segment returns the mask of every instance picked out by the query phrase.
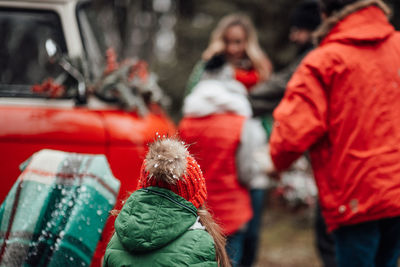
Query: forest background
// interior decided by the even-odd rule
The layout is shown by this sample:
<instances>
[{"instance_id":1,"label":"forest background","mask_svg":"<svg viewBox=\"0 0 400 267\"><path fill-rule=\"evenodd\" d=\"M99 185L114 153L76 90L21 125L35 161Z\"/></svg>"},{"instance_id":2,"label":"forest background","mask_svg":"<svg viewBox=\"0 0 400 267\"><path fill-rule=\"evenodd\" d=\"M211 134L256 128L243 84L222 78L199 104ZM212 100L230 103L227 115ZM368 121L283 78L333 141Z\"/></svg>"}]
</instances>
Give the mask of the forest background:
<instances>
[{"instance_id":1,"label":"forest background","mask_svg":"<svg viewBox=\"0 0 400 267\"><path fill-rule=\"evenodd\" d=\"M299 0L231 0L227 1L215 0L94 0L98 23L102 31L106 32L104 43L104 47L115 47L120 60L131 57L147 60L151 69L158 75L159 84L172 101L168 111L177 122L181 116L180 111L187 80L195 64L200 58L209 41L210 34L222 16L232 13L243 13L249 15L256 27L262 49L267 53L273 63L276 72L288 64L294 58L296 51L295 46L289 42L288 37L290 25L290 15ZM400 30L400 0L386 0L394 12L391 19L396 28Z\"/></svg>"}]
</instances>

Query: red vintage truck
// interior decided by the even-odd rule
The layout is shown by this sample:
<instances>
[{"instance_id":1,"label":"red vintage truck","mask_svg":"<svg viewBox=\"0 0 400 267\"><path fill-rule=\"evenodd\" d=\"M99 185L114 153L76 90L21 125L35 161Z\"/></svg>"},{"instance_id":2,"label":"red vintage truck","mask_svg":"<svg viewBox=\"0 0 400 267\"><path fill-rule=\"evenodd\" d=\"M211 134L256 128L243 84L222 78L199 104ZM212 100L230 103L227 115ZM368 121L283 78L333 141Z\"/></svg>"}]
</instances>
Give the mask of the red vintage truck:
<instances>
[{"instance_id":1,"label":"red vintage truck","mask_svg":"<svg viewBox=\"0 0 400 267\"><path fill-rule=\"evenodd\" d=\"M160 106L149 98L143 100L141 94L136 92L133 97L139 99L140 107L130 104L129 108L123 107L117 97L107 97L93 90L95 83L102 79L104 85L103 65L99 64L99 57L103 57L94 34L90 2L77 0L0 0L0 171L1 175L0 202L4 199L20 173L19 165L36 151L46 148L66 151L106 155L114 175L122 182L118 200L124 199L128 192L135 189L140 166L145 154L147 143L155 138L157 132L161 135L175 135L175 126ZM65 93L51 96L32 91L32 85L41 83L49 77L55 77L54 82L64 87ZM109 220L100 247L95 254L92 266L99 266L101 256L113 223ZM108 81L109 92L113 92L113 88L121 85L115 82ZM125 88L125 92L129 92L130 88Z\"/></svg>"}]
</instances>

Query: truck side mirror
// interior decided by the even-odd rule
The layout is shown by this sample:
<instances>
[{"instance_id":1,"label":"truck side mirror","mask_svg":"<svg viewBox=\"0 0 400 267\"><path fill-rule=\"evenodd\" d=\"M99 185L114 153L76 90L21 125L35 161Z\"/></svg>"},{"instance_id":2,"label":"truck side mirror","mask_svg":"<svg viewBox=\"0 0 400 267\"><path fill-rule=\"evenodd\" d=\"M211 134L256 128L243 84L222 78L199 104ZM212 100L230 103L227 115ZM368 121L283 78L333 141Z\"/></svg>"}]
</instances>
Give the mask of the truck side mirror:
<instances>
[{"instance_id":1,"label":"truck side mirror","mask_svg":"<svg viewBox=\"0 0 400 267\"><path fill-rule=\"evenodd\" d=\"M57 63L66 72L73 78L76 80L78 88L77 89L76 103L79 105L85 104L87 101L86 95L87 93L86 87L85 80L83 76L78 69L73 66L66 57L62 56L61 50L55 41L51 39L47 39L45 43L45 49L48 56L48 61L52 64Z\"/></svg>"},{"instance_id":2,"label":"truck side mirror","mask_svg":"<svg viewBox=\"0 0 400 267\"><path fill-rule=\"evenodd\" d=\"M48 56L48 59L50 63L56 63L61 58L61 54L60 49L56 43L51 39L47 39L45 43L45 49Z\"/></svg>"}]
</instances>

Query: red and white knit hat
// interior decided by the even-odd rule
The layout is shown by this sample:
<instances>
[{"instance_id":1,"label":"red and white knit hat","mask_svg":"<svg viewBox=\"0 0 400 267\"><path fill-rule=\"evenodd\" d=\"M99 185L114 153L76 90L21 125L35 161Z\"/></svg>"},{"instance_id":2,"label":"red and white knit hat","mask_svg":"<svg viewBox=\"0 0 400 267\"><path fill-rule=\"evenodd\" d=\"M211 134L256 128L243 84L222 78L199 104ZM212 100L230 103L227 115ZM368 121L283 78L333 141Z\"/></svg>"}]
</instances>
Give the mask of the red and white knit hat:
<instances>
[{"instance_id":1,"label":"red and white knit hat","mask_svg":"<svg viewBox=\"0 0 400 267\"><path fill-rule=\"evenodd\" d=\"M138 189L153 186L165 188L170 190L189 201L197 208L203 205L207 197L207 194L205 180L199 165L193 157L189 153L184 143L176 139L165 138L157 140L149 146L149 150L143 163L141 169L140 178L138 184Z\"/></svg>"}]
</instances>

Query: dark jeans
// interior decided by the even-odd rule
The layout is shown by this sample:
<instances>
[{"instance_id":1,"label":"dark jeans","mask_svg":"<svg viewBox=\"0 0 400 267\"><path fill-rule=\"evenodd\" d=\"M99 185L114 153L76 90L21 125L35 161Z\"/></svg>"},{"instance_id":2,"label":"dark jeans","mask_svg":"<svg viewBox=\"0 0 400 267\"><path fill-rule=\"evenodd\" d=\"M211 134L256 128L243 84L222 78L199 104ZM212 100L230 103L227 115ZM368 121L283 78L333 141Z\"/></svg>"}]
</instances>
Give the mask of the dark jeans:
<instances>
[{"instance_id":1,"label":"dark jeans","mask_svg":"<svg viewBox=\"0 0 400 267\"><path fill-rule=\"evenodd\" d=\"M248 224L247 230L244 235L243 246L243 255L241 261L241 266L245 267L252 266L256 258L259 240L260 232L260 228L262 216L264 198L265 196L265 190L259 189L254 189L250 191L253 213L253 217Z\"/></svg>"},{"instance_id":2,"label":"dark jeans","mask_svg":"<svg viewBox=\"0 0 400 267\"><path fill-rule=\"evenodd\" d=\"M227 236L226 250L229 258L230 258L232 265L232 267L240 266L239 263L241 260L243 253L243 243L245 232L246 231L242 229L231 235Z\"/></svg>"},{"instance_id":3,"label":"dark jeans","mask_svg":"<svg viewBox=\"0 0 400 267\"><path fill-rule=\"evenodd\" d=\"M384 219L347 226L341 227L333 232L335 240L336 246L337 261L339 267L351 267L355 266L360 267L396 267L398 259L400 255L400 217L393 218Z\"/></svg>"},{"instance_id":4,"label":"dark jeans","mask_svg":"<svg viewBox=\"0 0 400 267\"><path fill-rule=\"evenodd\" d=\"M315 237L316 245L320 258L323 263L323 267L335 267L337 266L336 262L335 245L334 239L332 234L328 233L324 218L322 217L321 210L319 204L317 204L315 218L315 228L314 226L315 233Z\"/></svg>"}]
</instances>

